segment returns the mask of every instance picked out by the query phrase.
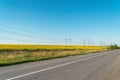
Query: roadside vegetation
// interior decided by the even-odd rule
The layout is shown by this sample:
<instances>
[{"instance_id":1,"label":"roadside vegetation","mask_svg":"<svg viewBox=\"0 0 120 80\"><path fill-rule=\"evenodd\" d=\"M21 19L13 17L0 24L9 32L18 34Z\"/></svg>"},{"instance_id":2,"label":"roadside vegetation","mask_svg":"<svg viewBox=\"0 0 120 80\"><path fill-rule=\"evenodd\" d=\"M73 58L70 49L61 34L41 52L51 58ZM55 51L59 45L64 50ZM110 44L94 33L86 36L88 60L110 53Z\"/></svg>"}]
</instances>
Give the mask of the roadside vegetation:
<instances>
[{"instance_id":1,"label":"roadside vegetation","mask_svg":"<svg viewBox=\"0 0 120 80\"><path fill-rule=\"evenodd\" d=\"M115 44L111 45L107 48L112 50L116 49L120 49L120 46L116 45L118 44Z\"/></svg>"},{"instance_id":2,"label":"roadside vegetation","mask_svg":"<svg viewBox=\"0 0 120 80\"><path fill-rule=\"evenodd\" d=\"M56 58L66 57L67 56L71 56L85 54L96 52L103 51L107 49L107 47L95 46L69 46L53 45L0 45L0 66L4 66L9 65L22 63L29 62L44 60Z\"/></svg>"}]
</instances>

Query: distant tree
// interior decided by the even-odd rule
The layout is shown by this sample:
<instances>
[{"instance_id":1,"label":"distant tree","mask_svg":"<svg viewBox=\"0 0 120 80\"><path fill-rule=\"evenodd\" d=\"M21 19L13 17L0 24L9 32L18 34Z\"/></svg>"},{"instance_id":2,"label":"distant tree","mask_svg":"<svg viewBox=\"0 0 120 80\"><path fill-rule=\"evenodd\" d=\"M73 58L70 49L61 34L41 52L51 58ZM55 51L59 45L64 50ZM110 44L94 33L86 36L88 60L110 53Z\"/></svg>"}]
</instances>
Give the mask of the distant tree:
<instances>
[{"instance_id":1,"label":"distant tree","mask_svg":"<svg viewBox=\"0 0 120 80\"><path fill-rule=\"evenodd\" d=\"M116 49L120 49L120 47L116 44L112 45L111 46L110 44L109 49L113 49L111 50Z\"/></svg>"}]
</instances>

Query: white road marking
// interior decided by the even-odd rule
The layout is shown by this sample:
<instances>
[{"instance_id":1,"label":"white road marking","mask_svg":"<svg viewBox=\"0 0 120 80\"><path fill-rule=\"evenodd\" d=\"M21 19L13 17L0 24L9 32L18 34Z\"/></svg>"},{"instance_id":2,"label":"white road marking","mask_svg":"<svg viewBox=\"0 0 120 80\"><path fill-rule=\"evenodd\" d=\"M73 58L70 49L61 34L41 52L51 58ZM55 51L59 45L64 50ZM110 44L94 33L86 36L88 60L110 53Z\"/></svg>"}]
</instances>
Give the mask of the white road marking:
<instances>
[{"instance_id":1,"label":"white road marking","mask_svg":"<svg viewBox=\"0 0 120 80\"><path fill-rule=\"evenodd\" d=\"M27 76L37 73L38 73L49 70L61 67L71 64L83 61L91 59L96 57L106 55L111 53L106 53L108 54L102 54L90 57L78 60L66 63L55 66L47 68L40 70L39 70L29 73L18 76L11 78L5 80L12 80L16 79Z\"/></svg>"}]
</instances>

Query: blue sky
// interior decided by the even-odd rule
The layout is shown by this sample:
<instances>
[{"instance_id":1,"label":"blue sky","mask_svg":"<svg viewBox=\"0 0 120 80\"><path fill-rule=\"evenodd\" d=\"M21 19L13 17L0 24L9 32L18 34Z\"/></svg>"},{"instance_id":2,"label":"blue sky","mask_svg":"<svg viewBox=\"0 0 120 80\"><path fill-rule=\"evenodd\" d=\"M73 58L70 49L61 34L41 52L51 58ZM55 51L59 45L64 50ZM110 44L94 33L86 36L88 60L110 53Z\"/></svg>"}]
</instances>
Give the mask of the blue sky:
<instances>
[{"instance_id":1,"label":"blue sky","mask_svg":"<svg viewBox=\"0 0 120 80\"><path fill-rule=\"evenodd\" d=\"M83 40L85 39L87 45L88 39L92 45L97 44L101 42L106 42L106 44L115 43L119 44L120 42L120 36L119 38L120 30L120 1L118 0L0 0L0 30L1 28L0 34L1 40L0 38L0 43L23 43L30 44L28 43L51 44L64 44L64 41L67 37L67 39L71 38L72 40L72 44L83 44ZM35 34L41 34L36 36ZM34 36L32 33L35 33ZM30 32L32 32L31 33L27 33ZM49 40L44 40L47 39Z\"/></svg>"}]
</instances>

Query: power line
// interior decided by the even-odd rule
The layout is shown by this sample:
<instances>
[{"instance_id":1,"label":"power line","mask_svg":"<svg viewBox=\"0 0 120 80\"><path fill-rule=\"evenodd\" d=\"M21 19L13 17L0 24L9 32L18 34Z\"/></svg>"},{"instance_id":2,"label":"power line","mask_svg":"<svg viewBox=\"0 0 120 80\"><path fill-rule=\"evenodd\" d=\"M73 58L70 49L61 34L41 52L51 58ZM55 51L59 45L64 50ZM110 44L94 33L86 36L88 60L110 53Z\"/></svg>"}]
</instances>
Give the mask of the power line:
<instances>
[{"instance_id":1,"label":"power line","mask_svg":"<svg viewBox=\"0 0 120 80\"><path fill-rule=\"evenodd\" d=\"M44 39L40 37L36 36L38 37L35 36L22 33L21 33L14 31L13 31L2 29L2 31L6 31L7 32L16 34L21 35L27 37L31 37L29 38L33 37L39 39L50 41L59 42L65 42L63 41L59 41L48 39ZM66 39L66 46L70 45L71 47L71 39ZM75 42L74 40L73 42ZM24 41L25 41L25 40L24 39Z\"/></svg>"},{"instance_id":2,"label":"power line","mask_svg":"<svg viewBox=\"0 0 120 80\"><path fill-rule=\"evenodd\" d=\"M71 38L67 39L66 37L65 41L66 49L69 47L67 46L71 47L72 39Z\"/></svg>"},{"instance_id":3,"label":"power line","mask_svg":"<svg viewBox=\"0 0 120 80\"><path fill-rule=\"evenodd\" d=\"M8 31L13 33L14 32L15 34L18 34L23 36L29 36L29 37L39 38L39 39L44 39L44 40L54 40L54 41L58 41L61 42L61 41L57 40L54 38L54 39L48 39L48 38L40 38L43 37L45 35L37 34L37 33L33 33L33 32L26 31L22 29L19 29L19 28L13 28L14 27L8 26L8 25L0 24L1 25L6 27L10 29L17 30L17 31L24 31L24 33L16 32L16 31ZM50 36L46 36L50 38ZM29 33L29 34L26 34L26 33ZM29 35L32 34L32 35ZM63 41L62 42L63 42Z\"/></svg>"},{"instance_id":4,"label":"power line","mask_svg":"<svg viewBox=\"0 0 120 80\"><path fill-rule=\"evenodd\" d=\"M18 34L16 35L21 35L26 37L35 38L47 41L58 42L62 42L64 41L59 41L47 39L45 39L31 35L26 34L13 31L7 30L2 29L1 31L5 31L11 33Z\"/></svg>"},{"instance_id":5,"label":"power line","mask_svg":"<svg viewBox=\"0 0 120 80\"><path fill-rule=\"evenodd\" d=\"M49 41L52 42L50 41L55 42L60 42L64 43L65 41L66 49L69 45L70 46L73 44L77 43L78 44L82 44L83 43L85 49L86 44L91 45L92 43L90 39L84 39L84 40L80 42L81 41L75 41L70 38L68 40L68 38L64 40L66 41L62 40L56 40L58 39L51 37L53 36L49 36L45 35L32 32L28 31L27 31L23 29L12 27L8 25L0 24L0 26L4 26L4 27L0 28L1 30L1 31L15 34L20 35L34 39L36 40L31 40L21 39L17 40L17 41L21 40L20 41L35 42L33 41L37 42L41 42L39 40ZM105 42L102 41L103 42L99 44L102 46L105 46ZM50 37L48 38L42 38L44 37ZM8 29L4 29L5 26L6 28Z\"/></svg>"},{"instance_id":6,"label":"power line","mask_svg":"<svg viewBox=\"0 0 120 80\"><path fill-rule=\"evenodd\" d=\"M69 40L65 39L65 46L67 50L68 41Z\"/></svg>"},{"instance_id":7,"label":"power line","mask_svg":"<svg viewBox=\"0 0 120 80\"><path fill-rule=\"evenodd\" d=\"M8 42L13 41L21 42L34 43L40 43L42 41L37 40L33 40L21 39L16 38L18 39L13 38L3 37L1 38L5 40L3 41L10 41ZM53 42L54 42L54 41L53 40Z\"/></svg>"},{"instance_id":8,"label":"power line","mask_svg":"<svg viewBox=\"0 0 120 80\"><path fill-rule=\"evenodd\" d=\"M84 49L86 46L86 40L84 38L83 41Z\"/></svg>"},{"instance_id":9,"label":"power line","mask_svg":"<svg viewBox=\"0 0 120 80\"><path fill-rule=\"evenodd\" d=\"M71 48L72 39L70 37L69 41L70 45Z\"/></svg>"}]
</instances>

